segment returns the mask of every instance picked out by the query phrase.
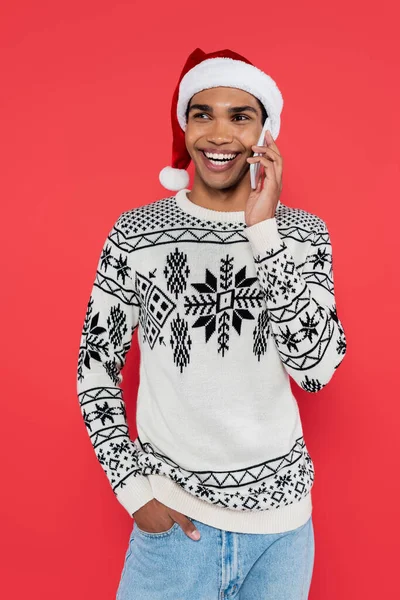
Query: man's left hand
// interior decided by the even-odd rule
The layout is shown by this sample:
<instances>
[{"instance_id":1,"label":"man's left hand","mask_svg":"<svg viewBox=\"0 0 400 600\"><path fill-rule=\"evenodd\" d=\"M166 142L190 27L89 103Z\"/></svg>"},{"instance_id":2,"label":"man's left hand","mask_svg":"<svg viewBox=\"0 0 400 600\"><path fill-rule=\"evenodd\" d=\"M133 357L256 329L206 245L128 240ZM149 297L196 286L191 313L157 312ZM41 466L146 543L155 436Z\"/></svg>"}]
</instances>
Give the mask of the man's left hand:
<instances>
[{"instance_id":1,"label":"man's left hand","mask_svg":"<svg viewBox=\"0 0 400 600\"><path fill-rule=\"evenodd\" d=\"M282 189L282 181L283 159L276 144L271 134L267 129L264 140L265 146L252 146L252 150L263 155L262 156L250 157L246 160L250 163L260 162L260 175L258 185L256 189L251 191L245 209L245 217L246 225L250 226L267 219L275 217L275 213Z\"/></svg>"}]
</instances>

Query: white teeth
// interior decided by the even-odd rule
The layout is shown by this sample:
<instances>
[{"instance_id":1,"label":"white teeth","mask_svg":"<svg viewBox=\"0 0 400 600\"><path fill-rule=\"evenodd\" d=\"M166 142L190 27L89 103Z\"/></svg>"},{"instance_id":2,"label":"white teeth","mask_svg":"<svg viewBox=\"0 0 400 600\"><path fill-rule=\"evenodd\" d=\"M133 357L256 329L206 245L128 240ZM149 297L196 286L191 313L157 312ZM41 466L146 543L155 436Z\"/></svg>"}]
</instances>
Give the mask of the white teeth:
<instances>
[{"instance_id":1,"label":"white teeth","mask_svg":"<svg viewBox=\"0 0 400 600\"><path fill-rule=\"evenodd\" d=\"M213 165L221 166L221 165L226 163L230 161L229 160L221 161L217 161L209 159L208 159L210 163L215 164Z\"/></svg>"},{"instance_id":2,"label":"white teeth","mask_svg":"<svg viewBox=\"0 0 400 600\"><path fill-rule=\"evenodd\" d=\"M235 157L237 155L233 154L217 154L205 153L207 157L208 158L216 160L229 159L231 159Z\"/></svg>"}]
</instances>

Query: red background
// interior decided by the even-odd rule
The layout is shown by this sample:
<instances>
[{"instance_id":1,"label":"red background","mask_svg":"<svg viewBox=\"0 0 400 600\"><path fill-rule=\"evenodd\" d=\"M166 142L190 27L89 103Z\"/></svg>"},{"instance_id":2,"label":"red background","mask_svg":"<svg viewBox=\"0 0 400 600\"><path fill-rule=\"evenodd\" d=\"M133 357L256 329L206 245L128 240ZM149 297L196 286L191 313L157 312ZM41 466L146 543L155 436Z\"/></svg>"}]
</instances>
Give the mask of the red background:
<instances>
[{"instance_id":1,"label":"red background","mask_svg":"<svg viewBox=\"0 0 400 600\"><path fill-rule=\"evenodd\" d=\"M314 396L291 384L300 406L306 440L317 471L313 492L316 553L310 600L398 598L399 470L396 448L400 414L394 365L399 353L399 53L396 2L338 2L226 3L147 3L105 1L25 2L7 0L1 5L1 139L2 205L1 276L2 465L1 526L1 597L12 599L114 599L133 522L118 503L93 452L80 413L75 390L76 366L80 332L101 246L113 222L122 211L171 195L158 182L158 171L171 161L170 103L179 73L189 53L198 45L207 52L228 47L244 55L276 80L284 96L281 132L276 142L286 162L281 202L316 213L325 220L331 233L338 313L347 332L348 354L327 388ZM139 358L136 337L125 370L124 387L132 438L136 435L134 420Z\"/></svg>"}]
</instances>

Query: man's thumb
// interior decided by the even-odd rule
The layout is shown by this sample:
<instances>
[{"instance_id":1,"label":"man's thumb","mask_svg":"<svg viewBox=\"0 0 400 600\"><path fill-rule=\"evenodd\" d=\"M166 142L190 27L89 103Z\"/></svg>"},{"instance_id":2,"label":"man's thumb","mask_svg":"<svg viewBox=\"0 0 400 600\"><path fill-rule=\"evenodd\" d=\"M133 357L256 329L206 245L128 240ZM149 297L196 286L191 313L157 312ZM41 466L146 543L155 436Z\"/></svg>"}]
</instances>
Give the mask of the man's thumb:
<instances>
[{"instance_id":1,"label":"man's thumb","mask_svg":"<svg viewBox=\"0 0 400 600\"><path fill-rule=\"evenodd\" d=\"M182 514L177 511L170 511L170 515L181 527L181 528L187 536L196 541L200 539L200 533L198 530L189 518Z\"/></svg>"}]
</instances>

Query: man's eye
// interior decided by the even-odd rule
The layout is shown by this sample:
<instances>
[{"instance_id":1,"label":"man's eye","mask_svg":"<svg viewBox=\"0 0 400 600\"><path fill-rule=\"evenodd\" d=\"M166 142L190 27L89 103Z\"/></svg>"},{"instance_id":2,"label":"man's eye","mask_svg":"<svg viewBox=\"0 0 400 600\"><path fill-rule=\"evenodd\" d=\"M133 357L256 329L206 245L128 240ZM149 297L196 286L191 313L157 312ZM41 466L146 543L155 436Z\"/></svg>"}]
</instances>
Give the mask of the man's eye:
<instances>
[{"instance_id":1,"label":"man's eye","mask_svg":"<svg viewBox=\"0 0 400 600\"><path fill-rule=\"evenodd\" d=\"M239 115L235 115L234 118L241 117L242 117L246 120L248 120L248 117L246 115L240 114ZM207 114L205 113L198 113L194 115L194 118L199 117Z\"/></svg>"}]
</instances>

